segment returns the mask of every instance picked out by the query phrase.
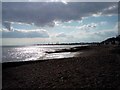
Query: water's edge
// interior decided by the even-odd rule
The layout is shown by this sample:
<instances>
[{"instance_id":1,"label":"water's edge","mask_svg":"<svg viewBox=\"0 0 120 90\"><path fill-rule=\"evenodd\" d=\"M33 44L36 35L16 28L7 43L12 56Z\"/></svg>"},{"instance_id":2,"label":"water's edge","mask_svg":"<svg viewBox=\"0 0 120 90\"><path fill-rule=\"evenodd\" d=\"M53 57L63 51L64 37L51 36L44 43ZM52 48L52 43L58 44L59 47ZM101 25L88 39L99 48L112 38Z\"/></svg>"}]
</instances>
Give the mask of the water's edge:
<instances>
[{"instance_id":1,"label":"water's edge","mask_svg":"<svg viewBox=\"0 0 120 90\"><path fill-rule=\"evenodd\" d=\"M52 46L46 45L42 46L33 46L17 47L5 47L1 48L3 49L2 55L3 53L2 59L2 63L9 62L13 62L28 61L34 61L38 60L41 61L39 60L43 61L41 60L53 59L68 58L73 57L77 54L77 50L81 48L78 47L82 47L83 49L83 46L79 45L55 45Z\"/></svg>"}]
</instances>

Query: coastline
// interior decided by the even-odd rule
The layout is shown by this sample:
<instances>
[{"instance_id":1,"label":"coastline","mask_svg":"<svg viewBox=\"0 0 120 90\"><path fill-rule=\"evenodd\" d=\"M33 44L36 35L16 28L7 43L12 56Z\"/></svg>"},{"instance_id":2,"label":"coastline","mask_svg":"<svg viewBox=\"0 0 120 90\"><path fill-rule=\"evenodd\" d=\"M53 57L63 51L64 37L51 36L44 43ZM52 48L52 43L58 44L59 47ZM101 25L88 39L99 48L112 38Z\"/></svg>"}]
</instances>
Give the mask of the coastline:
<instances>
[{"instance_id":1,"label":"coastline","mask_svg":"<svg viewBox=\"0 0 120 90\"><path fill-rule=\"evenodd\" d=\"M46 59L41 60L41 59L34 60L24 61L18 61L14 62L16 61L12 62L3 62L3 68L7 68L21 65L33 63L42 62L52 60L60 60L65 59L74 58L80 56L77 54L79 54L83 51L87 51L91 48L88 46L76 46L78 47L73 47L66 49L59 49L55 51L46 51L47 54L51 54L58 53L59 54L60 53L69 52L73 53L71 52L76 52L76 55L75 53L74 57L60 58ZM41 57L40 56L40 58L41 58Z\"/></svg>"},{"instance_id":2,"label":"coastline","mask_svg":"<svg viewBox=\"0 0 120 90\"><path fill-rule=\"evenodd\" d=\"M41 60L35 61L24 62L4 63L3 64L3 89L10 88L119 88L120 90L120 80L119 82L120 76L120 56L118 52L117 51L120 47L114 46L89 46L89 49L84 50L80 50L83 52L82 54L77 51L79 53L75 56L77 57L69 58L59 59L40 61Z\"/></svg>"}]
</instances>

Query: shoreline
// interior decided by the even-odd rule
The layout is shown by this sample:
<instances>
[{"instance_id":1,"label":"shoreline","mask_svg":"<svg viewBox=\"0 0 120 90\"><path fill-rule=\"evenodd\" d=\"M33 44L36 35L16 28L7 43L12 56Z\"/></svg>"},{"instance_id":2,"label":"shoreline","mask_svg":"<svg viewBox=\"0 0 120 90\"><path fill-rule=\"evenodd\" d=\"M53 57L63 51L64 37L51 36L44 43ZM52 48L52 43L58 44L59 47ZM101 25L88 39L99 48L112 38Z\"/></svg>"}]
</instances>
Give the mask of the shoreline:
<instances>
[{"instance_id":1,"label":"shoreline","mask_svg":"<svg viewBox=\"0 0 120 90\"><path fill-rule=\"evenodd\" d=\"M9 62L4 62L2 63L4 68L14 67L18 65L18 66L21 65L33 63L42 62L52 60L58 60L67 59L74 58L78 57L78 53L79 55L82 49L83 52L90 49L89 46L76 46L78 47L74 47L67 49L60 49L53 52L48 51L50 52L45 52L49 54L58 53L71 52L69 53L76 52L76 55L74 57L60 58L46 59L41 60L37 59L38 60L23 61Z\"/></svg>"},{"instance_id":2,"label":"shoreline","mask_svg":"<svg viewBox=\"0 0 120 90\"><path fill-rule=\"evenodd\" d=\"M16 63L11 63L3 64L3 89L10 88L116 88L120 89L120 80L119 82L120 76L120 59L118 51L120 48L120 47L112 46L91 46L89 50L83 50L83 52L82 54L78 54L77 57L70 58L66 58L54 60L38 61L27 62L21 63L19 65Z\"/></svg>"},{"instance_id":3,"label":"shoreline","mask_svg":"<svg viewBox=\"0 0 120 90\"><path fill-rule=\"evenodd\" d=\"M47 50L49 51L46 50L42 52L40 51L34 52L37 50L35 49L33 53L29 54L29 52L24 55L22 56L24 57L21 56L19 52L13 52L13 54L17 53L17 56L15 57L20 57L18 59L11 56L12 57L11 60L9 56L9 58L5 57L7 56L6 53L3 53L3 62L1 63L8 63L17 62L15 63L20 62L26 62L33 61L42 60L53 59L68 58L74 57L77 51L84 50L88 49L90 47L86 46L76 46L66 47L66 46L63 48L57 48L59 49L55 48L57 49L53 48L52 50ZM25 55L29 55L27 56L31 55L31 57L25 57ZM38 56L34 56L34 53L38 54L36 55ZM39 52L43 53L41 56ZM59 47L61 47L60 45Z\"/></svg>"}]
</instances>

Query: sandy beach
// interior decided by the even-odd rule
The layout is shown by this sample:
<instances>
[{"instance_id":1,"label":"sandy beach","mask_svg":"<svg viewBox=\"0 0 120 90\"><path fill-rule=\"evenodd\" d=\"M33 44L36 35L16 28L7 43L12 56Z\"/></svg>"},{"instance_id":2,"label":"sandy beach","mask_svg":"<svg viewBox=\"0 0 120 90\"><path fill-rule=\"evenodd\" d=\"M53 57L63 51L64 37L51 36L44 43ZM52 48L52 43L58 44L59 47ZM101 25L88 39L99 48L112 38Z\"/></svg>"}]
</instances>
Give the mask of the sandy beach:
<instances>
[{"instance_id":1,"label":"sandy beach","mask_svg":"<svg viewBox=\"0 0 120 90\"><path fill-rule=\"evenodd\" d=\"M84 50L77 51L78 53L76 57L71 58L51 60L39 61L21 62L7 63L3 63L3 73L2 71L3 77L3 89L14 88L34 88L32 89L39 88L113 88L120 89L120 47L118 46L90 46L90 47ZM81 51L84 53L79 53Z\"/></svg>"}]
</instances>

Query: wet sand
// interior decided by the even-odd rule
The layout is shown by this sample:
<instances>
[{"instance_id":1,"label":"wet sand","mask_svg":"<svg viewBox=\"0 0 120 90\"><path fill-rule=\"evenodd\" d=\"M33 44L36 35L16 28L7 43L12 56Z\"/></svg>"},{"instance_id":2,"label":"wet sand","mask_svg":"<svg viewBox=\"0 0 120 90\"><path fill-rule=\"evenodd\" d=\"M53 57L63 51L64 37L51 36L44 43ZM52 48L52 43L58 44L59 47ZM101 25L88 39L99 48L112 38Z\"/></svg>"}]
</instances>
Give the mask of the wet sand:
<instances>
[{"instance_id":1,"label":"wet sand","mask_svg":"<svg viewBox=\"0 0 120 90\"><path fill-rule=\"evenodd\" d=\"M119 51L120 53L120 47L114 46L90 46L88 49L77 51L78 53L76 56L77 57L63 59L51 60L39 61L30 62L8 63L4 63L3 66L3 89L14 88L34 88L32 89L39 88L113 88L120 89L120 56ZM82 51L84 53L80 54L78 54Z\"/></svg>"}]
</instances>

